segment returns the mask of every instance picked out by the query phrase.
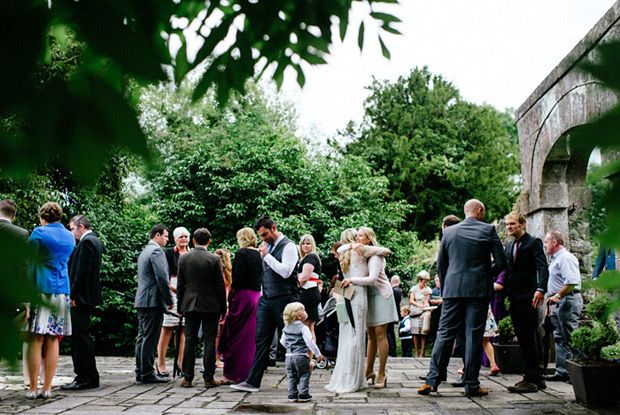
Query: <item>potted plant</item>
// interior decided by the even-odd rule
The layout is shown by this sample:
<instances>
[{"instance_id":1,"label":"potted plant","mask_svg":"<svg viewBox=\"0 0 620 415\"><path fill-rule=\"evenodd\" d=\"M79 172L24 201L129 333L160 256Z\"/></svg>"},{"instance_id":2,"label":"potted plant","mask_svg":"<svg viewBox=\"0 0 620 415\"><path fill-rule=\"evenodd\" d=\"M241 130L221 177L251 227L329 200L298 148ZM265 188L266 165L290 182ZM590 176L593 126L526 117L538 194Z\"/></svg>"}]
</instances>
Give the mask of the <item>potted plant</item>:
<instances>
[{"instance_id":1,"label":"potted plant","mask_svg":"<svg viewBox=\"0 0 620 415\"><path fill-rule=\"evenodd\" d=\"M619 336L615 323L609 316L607 309L610 301L606 295L600 295L592 300L586 307L586 312L592 319L591 325L581 327L573 332L571 346L582 354L579 359L567 360L567 365L576 399L583 404L602 406L615 404L620 396L618 385L620 381L620 364L609 359L617 359L620 354Z\"/></svg>"},{"instance_id":2,"label":"potted plant","mask_svg":"<svg viewBox=\"0 0 620 415\"><path fill-rule=\"evenodd\" d=\"M498 322L498 342L493 344L496 362L499 367L501 372L505 374L516 374L523 373L523 369L525 365L521 349L517 342L513 324L510 316L506 316ZM510 305L508 299L505 300L506 309L509 310Z\"/></svg>"}]
</instances>

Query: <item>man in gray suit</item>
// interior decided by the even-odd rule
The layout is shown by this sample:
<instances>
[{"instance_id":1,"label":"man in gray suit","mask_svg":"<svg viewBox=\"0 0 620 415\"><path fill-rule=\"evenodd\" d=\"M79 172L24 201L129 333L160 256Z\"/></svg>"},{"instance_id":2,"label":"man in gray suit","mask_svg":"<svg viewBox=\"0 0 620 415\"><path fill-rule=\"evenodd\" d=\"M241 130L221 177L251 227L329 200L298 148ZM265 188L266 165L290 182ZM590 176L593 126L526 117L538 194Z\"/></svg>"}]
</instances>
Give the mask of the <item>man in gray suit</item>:
<instances>
[{"instance_id":1,"label":"man in gray suit","mask_svg":"<svg viewBox=\"0 0 620 415\"><path fill-rule=\"evenodd\" d=\"M439 384L446 379L446 373L455 338L460 328L465 325L465 353L464 384L467 396L483 396L488 394L487 390L481 388L478 378L481 363L482 343L489 303L493 292L492 266L502 269L506 267L506 258L502 244L493 226L482 222L485 215L485 207L480 201L473 199L464 204L466 219L459 224L445 229L441 242L438 260L438 274L442 290L443 303L437 336L433 349L429 371L424 385L418 390L418 394L427 395L432 391L436 391ZM491 260L491 254L495 262L493 266Z\"/></svg>"},{"instance_id":2,"label":"man in gray suit","mask_svg":"<svg viewBox=\"0 0 620 415\"><path fill-rule=\"evenodd\" d=\"M226 293L221 262L218 256L208 251L207 247L211 240L211 233L205 228L200 228L193 232L193 239L196 249L180 257L178 265L178 282L177 289L178 309L186 318L185 332L186 338L183 368L184 379L180 385L182 387L191 387L194 376L195 362L195 350L198 340L198 332L202 323L203 332L203 344L204 386L208 388L221 385L219 381L214 379L215 367L215 345L220 317L226 314Z\"/></svg>"},{"instance_id":3,"label":"man in gray suit","mask_svg":"<svg viewBox=\"0 0 620 415\"><path fill-rule=\"evenodd\" d=\"M168 231L163 225L157 224L151 229L149 242L138 258L138 287L135 300L135 306L139 319L139 330L136 345L136 380L145 383L163 383L169 380L161 378L155 374L153 369L154 357L163 321L163 315L166 308L171 309L173 305L173 300L168 277L168 265L163 249L168 240Z\"/></svg>"}]
</instances>

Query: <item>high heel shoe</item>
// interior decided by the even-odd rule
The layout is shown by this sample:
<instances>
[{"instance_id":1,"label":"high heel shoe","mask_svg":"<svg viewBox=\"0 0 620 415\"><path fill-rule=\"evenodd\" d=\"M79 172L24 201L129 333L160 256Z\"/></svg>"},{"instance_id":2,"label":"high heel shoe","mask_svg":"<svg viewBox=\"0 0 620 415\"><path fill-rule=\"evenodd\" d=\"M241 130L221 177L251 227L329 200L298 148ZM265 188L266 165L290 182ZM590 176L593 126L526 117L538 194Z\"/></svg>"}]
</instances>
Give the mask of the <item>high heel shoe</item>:
<instances>
[{"instance_id":1,"label":"high heel shoe","mask_svg":"<svg viewBox=\"0 0 620 415\"><path fill-rule=\"evenodd\" d=\"M34 391L30 391L26 394L26 398L30 400L33 400L37 398L38 394L36 390Z\"/></svg>"},{"instance_id":2,"label":"high heel shoe","mask_svg":"<svg viewBox=\"0 0 620 415\"><path fill-rule=\"evenodd\" d=\"M376 377L376 373L374 372L371 373L366 375L366 380L370 382L368 383L373 382L370 384L375 384Z\"/></svg>"},{"instance_id":3,"label":"high heel shoe","mask_svg":"<svg viewBox=\"0 0 620 415\"><path fill-rule=\"evenodd\" d=\"M156 372L159 377L169 377L169 373L165 371L164 372L160 372L158 368L156 368Z\"/></svg>"},{"instance_id":4,"label":"high heel shoe","mask_svg":"<svg viewBox=\"0 0 620 415\"><path fill-rule=\"evenodd\" d=\"M37 397L38 399L42 399L46 400L47 399L51 399L52 397L51 391L41 391Z\"/></svg>"},{"instance_id":5,"label":"high heel shoe","mask_svg":"<svg viewBox=\"0 0 620 415\"><path fill-rule=\"evenodd\" d=\"M386 387L387 385L387 377L386 375L383 382L377 382L374 386L375 389L381 389Z\"/></svg>"}]
</instances>

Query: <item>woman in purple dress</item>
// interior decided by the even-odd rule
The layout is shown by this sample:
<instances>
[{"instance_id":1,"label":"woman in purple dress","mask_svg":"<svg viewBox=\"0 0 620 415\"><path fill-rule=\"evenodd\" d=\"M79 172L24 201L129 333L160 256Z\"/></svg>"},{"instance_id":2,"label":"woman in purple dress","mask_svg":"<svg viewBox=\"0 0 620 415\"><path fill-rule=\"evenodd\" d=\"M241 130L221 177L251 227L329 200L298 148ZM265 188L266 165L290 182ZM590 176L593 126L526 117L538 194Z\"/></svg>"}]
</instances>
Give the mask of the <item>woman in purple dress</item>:
<instances>
[{"instance_id":1,"label":"woman in purple dress","mask_svg":"<svg viewBox=\"0 0 620 415\"><path fill-rule=\"evenodd\" d=\"M243 228L237 232L237 239L240 249L236 251L233 263L231 288L228 297L228 311L219 342L218 350L224 361L224 378L219 381L224 384L239 383L246 379L252 366L255 350L256 311L261 289L262 257L256 248L257 236L252 228Z\"/></svg>"}]
</instances>

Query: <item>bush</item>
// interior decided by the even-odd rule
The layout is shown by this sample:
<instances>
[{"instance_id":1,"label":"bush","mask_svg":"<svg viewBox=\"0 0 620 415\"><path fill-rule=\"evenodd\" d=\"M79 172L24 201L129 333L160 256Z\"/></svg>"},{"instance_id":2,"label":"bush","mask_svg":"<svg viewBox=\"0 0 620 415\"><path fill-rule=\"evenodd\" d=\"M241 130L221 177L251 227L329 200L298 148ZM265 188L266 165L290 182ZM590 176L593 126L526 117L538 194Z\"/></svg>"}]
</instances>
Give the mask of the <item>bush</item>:
<instances>
[{"instance_id":1,"label":"bush","mask_svg":"<svg viewBox=\"0 0 620 415\"><path fill-rule=\"evenodd\" d=\"M604 357L602 353L603 348L613 345L619 341L620 339L615 323L609 318L607 310L610 302L608 297L603 295L593 298L586 308L586 312L593 319L592 326L581 327L573 332L571 341L572 347L580 351L585 359L594 360L599 360ZM605 355L609 355L613 350L608 348Z\"/></svg>"},{"instance_id":2,"label":"bush","mask_svg":"<svg viewBox=\"0 0 620 415\"><path fill-rule=\"evenodd\" d=\"M498 325L499 343L506 344L515 343L515 338L516 334L515 333L513 324L510 316L507 316L499 321Z\"/></svg>"}]
</instances>

